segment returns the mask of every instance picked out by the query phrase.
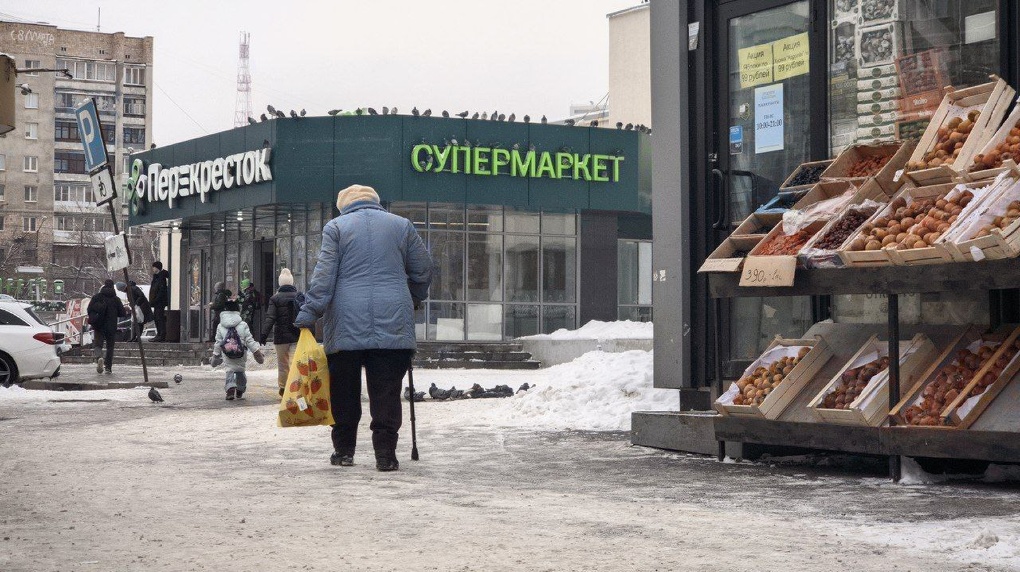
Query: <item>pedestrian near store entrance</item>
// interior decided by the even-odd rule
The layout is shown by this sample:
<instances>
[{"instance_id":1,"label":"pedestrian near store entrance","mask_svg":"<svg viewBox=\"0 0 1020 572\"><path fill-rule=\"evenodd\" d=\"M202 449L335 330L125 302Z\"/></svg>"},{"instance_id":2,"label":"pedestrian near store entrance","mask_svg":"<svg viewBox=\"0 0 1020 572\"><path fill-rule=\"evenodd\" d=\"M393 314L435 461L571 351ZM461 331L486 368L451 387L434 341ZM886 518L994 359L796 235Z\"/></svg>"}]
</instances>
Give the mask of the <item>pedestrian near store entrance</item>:
<instances>
[{"instance_id":1,"label":"pedestrian near store entrance","mask_svg":"<svg viewBox=\"0 0 1020 572\"><path fill-rule=\"evenodd\" d=\"M372 438L378 471L392 471L400 468L395 453L402 414L400 399L402 380L411 363L415 347L414 305L427 297L433 263L411 221L385 211L372 187L354 185L339 192L337 203L340 216L328 222L323 229L322 244L309 289L295 324L300 328L312 328L318 318L323 318L324 344L330 373L331 409L336 422L332 430L333 453L330 460L333 465L353 465L358 424L361 417L361 368L365 369L370 405Z\"/></svg>"},{"instance_id":2,"label":"pedestrian near store entrance","mask_svg":"<svg viewBox=\"0 0 1020 572\"><path fill-rule=\"evenodd\" d=\"M294 324L299 308L298 294L291 271L287 268L283 268L278 278L279 289L269 300L265 322L260 340L261 346L266 344L270 333L272 333L277 359L279 394L283 396L289 372L290 364L293 358L300 331Z\"/></svg>"},{"instance_id":3,"label":"pedestrian near store entrance","mask_svg":"<svg viewBox=\"0 0 1020 572\"><path fill-rule=\"evenodd\" d=\"M241 319L239 303L229 299L220 315L220 321L217 327L211 363L213 368L223 364L226 370L225 383L226 400L242 399L247 385L246 372L247 352L251 351L256 361L261 364L265 359L247 324Z\"/></svg>"},{"instance_id":4,"label":"pedestrian near store entrance","mask_svg":"<svg viewBox=\"0 0 1020 572\"><path fill-rule=\"evenodd\" d=\"M210 341L215 341L215 337L218 325L220 322L221 314L224 310L228 301L232 294L231 290L228 290L223 282L217 282L214 286L214 296L213 300L210 304Z\"/></svg>"},{"instance_id":5,"label":"pedestrian near store entrance","mask_svg":"<svg viewBox=\"0 0 1020 572\"><path fill-rule=\"evenodd\" d=\"M258 310L262 307L262 296L249 279L245 278L240 282L240 292L238 298L242 320L246 322L249 327L252 331L256 331L256 319Z\"/></svg>"},{"instance_id":6,"label":"pedestrian near store entrance","mask_svg":"<svg viewBox=\"0 0 1020 572\"><path fill-rule=\"evenodd\" d=\"M93 350L96 361L97 373L112 373L113 352L118 329L118 323L120 319L128 316L128 312L117 295L113 281L107 279L97 294L92 297L87 308L87 315L89 323L93 329ZM103 351L104 344L106 349L104 358Z\"/></svg>"},{"instance_id":7,"label":"pedestrian near store entrance","mask_svg":"<svg viewBox=\"0 0 1020 572\"><path fill-rule=\"evenodd\" d=\"M133 297L136 310L131 322L131 334L128 341L135 342L141 334L146 323L153 320L153 314L151 306L144 294L134 281L129 281L126 288L123 282L116 282L116 290L127 293L130 287L130 295L128 299L129 304L127 308L130 308L131 297Z\"/></svg>"},{"instance_id":8,"label":"pedestrian near store entrance","mask_svg":"<svg viewBox=\"0 0 1020 572\"><path fill-rule=\"evenodd\" d=\"M153 319L157 332L154 342L166 342L166 327L167 321L166 310L169 305L169 272L163 269L163 265L160 261L156 261L152 264L153 276L149 292L149 302L152 309Z\"/></svg>"}]
</instances>

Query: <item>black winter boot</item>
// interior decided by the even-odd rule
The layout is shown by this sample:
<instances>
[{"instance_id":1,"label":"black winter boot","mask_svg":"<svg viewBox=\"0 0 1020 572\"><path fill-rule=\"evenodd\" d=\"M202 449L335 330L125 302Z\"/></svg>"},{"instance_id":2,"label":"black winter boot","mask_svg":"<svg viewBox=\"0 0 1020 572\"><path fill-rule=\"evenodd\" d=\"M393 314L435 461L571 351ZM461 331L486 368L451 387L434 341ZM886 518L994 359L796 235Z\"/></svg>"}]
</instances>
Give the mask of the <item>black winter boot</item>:
<instances>
[{"instance_id":1,"label":"black winter boot","mask_svg":"<svg viewBox=\"0 0 1020 572\"><path fill-rule=\"evenodd\" d=\"M331 465L336 466L353 466L353 454L346 454L335 452L331 455L330 461Z\"/></svg>"},{"instance_id":2,"label":"black winter boot","mask_svg":"<svg viewBox=\"0 0 1020 572\"><path fill-rule=\"evenodd\" d=\"M376 462L377 470L383 472L395 471L399 470L399 464L394 451L383 453L376 453Z\"/></svg>"}]
</instances>

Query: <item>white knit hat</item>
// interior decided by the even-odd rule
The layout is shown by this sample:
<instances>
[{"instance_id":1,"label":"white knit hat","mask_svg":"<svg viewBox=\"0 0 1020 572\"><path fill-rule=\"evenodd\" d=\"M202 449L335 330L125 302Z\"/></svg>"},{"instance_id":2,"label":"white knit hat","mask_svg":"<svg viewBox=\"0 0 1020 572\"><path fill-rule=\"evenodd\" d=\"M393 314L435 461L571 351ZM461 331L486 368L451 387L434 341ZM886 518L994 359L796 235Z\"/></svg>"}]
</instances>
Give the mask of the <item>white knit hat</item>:
<instances>
[{"instance_id":1,"label":"white knit hat","mask_svg":"<svg viewBox=\"0 0 1020 572\"><path fill-rule=\"evenodd\" d=\"M278 278L278 282L279 286L293 286L295 281L291 272L288 268L283 268L280 273Z\"/></svg>"},{"instance_id":2,"label":"white knit hat","mask_svg":"<svg viewBox=\"0 0 1020 572\"><path fill-rule=\"evenodd\" d=\"M347 206L355 202L362 201L371 201L376 203L380 203L380 198L374 189L370 187L361 185L352 185L338 192L337 204L337 209L341 211Z\"/></svg>"}]
</instances>

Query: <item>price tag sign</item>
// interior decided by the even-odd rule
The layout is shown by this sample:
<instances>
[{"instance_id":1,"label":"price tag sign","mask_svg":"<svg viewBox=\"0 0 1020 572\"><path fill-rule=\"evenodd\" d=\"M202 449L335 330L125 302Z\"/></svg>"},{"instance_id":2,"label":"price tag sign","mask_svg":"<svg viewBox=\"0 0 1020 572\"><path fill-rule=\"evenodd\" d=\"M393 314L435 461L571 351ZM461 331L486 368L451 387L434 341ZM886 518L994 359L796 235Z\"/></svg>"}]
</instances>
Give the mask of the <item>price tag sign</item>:
<instances>
[{"instance_id":1,"label":"price tag sign","mask_svg":"<svg viewBox=\"0 0 1020 572\"><path fill-rule=\"evenodd\" d=\"M796 256L753 256L747 258L744 263L739 286L744 287L787 287L793 285L796 268Z\"/></svg>"}]
</instances>

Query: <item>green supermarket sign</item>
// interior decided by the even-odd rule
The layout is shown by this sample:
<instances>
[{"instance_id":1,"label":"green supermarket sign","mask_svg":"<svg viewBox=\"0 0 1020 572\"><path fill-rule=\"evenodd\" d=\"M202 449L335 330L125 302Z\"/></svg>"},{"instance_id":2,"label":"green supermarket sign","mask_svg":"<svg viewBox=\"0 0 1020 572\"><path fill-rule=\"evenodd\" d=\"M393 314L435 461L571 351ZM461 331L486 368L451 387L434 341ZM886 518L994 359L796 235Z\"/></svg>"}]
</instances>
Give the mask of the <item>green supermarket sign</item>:
<instances>
[{"instance_id":1,"label":"green supermarket sign","mask_svg":"<svg viewBox=\"0 0 1020 572\"><path fill-rule=\"evenodd\" d=\"M411 149L411 165L417 172L446 173L485 176L503 176L537 178L581 180L592 182L618 182L623 156L586 153L582 154L563 151L558 152L510 149L475 146L418 144Z\"/></svg>"}]
</instances>

